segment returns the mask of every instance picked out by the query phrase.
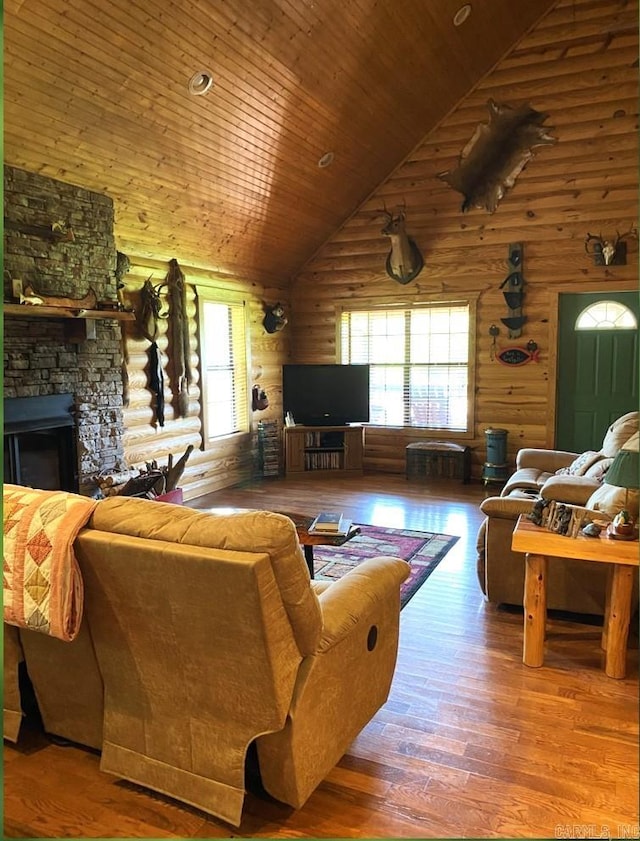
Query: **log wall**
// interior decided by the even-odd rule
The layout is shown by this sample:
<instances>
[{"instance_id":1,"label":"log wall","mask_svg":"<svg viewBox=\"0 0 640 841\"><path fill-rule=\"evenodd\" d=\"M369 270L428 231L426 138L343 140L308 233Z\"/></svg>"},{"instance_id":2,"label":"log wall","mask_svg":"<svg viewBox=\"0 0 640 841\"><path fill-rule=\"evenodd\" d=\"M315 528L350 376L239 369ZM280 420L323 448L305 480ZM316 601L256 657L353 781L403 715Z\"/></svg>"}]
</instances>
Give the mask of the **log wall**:
<instances>
[{"instance_id":1,"label":"log wall","mask_svg":"<svg viewBox=\"0 0 640 841\"><path fill-rule=\"evenodd\" d=\"M257 441L257 421L281 419L281 366L289 357L288 329L269 335L263 328L263 301L271 305L280 300L288 311L287 292L281 289L265 287L255 282L234 279L182 264L178 257L178 262L186 278L193 381L189 389L189 413L187 417L178 417L173 404L171 364L168 352L168 321L159 319L157 343L160 351L164 377L165 419L164 426L158 425L153 396L148 387L148 343L134 321L123 324L123 334L126 343L128 399L124 409L124 454L128 466L143 467L154 458L160 465L166 464L170 452L175 462L190 444L194 446L180 484L187 499L242 482L258 472ZM267 394L270 406L265 410L250 412L251 432L245 435L230 436L207 448L203 448L196 290L197 285L243 293L246 297L249 315L249 397L252 384L258 384ZM131 265L123 280L123 296L128 305L138 306L140 289L147 278L156 286L164 282L169 268L168 264L128 255Z\"/></svg>"},{"instance_id":2,"label":"log wall","mask_svg":"<svg viewBox=\"0 0 640 841\"><path fill-rule=\"evenodd\" d=\"M188 418L176 418L172 405L170 369L166 355L166 324L161 323L159 344L165 360L165 426L158 427L148 386L147 344L134 324L122 323L127 353L128 404L124 407L124 458L131 467L182 455L189 443L195 446L181 482L187 499L244 481L256 471L256 422L281 418L281 365L285 362L332 362L336 360L336 314L341 303L376 298L392 303L469 295L477 299L474 361L476 377L475 425L468 443L474 448L473 473L478 476L485 456L484 430L492 425L507 428L509 457L522 445L551 446L557 404L554 381L558 291L637 288L637 240L629 240L627 266L597 267L584 250L587 232L612 236L637 222L638 96L638 0L562 0L438 126L359 208L294 279L291 288L269 285L264 278L230 276L184 263L175 253L188 282L193 379ZM255 383L265 390L271 403L267 411L251 413L252 431L204 449L201 434L199 366L195 290L197 283L245 293L250 319L249 387ZM549 115L546 122L557 143L539 149L493 214L475 208L461 212L462 197L436 176L456 166L460 152L480 122L488 121L487 99L514 105L525 103ZM526 326L518 345L534 339L540 348L540 362L512 369L491 359L490 324L500 325L497 348L512 344L500 320L507 312L500 285L507 272L508 246L515 241L523 244ZM404 287L389 278L383 270L390 243L381 234L383 209L405 206L408 230L425 255L425 267L415 281ZM370 429L366 433L365 469L401 473L404 469L404 446L424 436L419 430ZM169 264L130 252L131 267L124 279L124 296L134 300L147 277L162 283ZM263 302L273 304L280 299L286 306L290 323L283 332L268 335L262 326ZM427 80L416 96L429 96Z\"/></svg>"},{"instance_id":3,"label":"log wall","mask_svg":"<svg viewBox=\"0 0 640 841\"><path fill-rule=\"evenodd\" d=\"M337 356L335 321L338 308L344 301L378 298L395 302L427 300L435 294L478 295L476 334L476 391L475 426L470 444L474 449L473 472L479 476L485 456L485 428L507 428L509 458L522 446L552 446L557 398L554 384L557 290L637 289L638 241L630 238L626 266L596 266L584 247L588 232L610 237L636 224L638 212L638 2L562 0L435 129L323 247L296 278L292 290L292 355L296 362L334 362ZM460 153L480 122L488 122L488 98L512 105L526 103L549 116L545 124L558 142L538 150L493 214L474 208L462 213L462 196L436 176L456 167ZM405 205L408 231L422 250L426 266L413 282L403 287L387 276L384 267L390 241L381 235L382 209ZM500 286L507 274L508 245L515 242L523 243L526 323L520 339L511 340L500 319L508 314ZM427 437L418 430L366 429L365 468L402 473L405 443ZM534 340L540 349L540 362L513 368L491 359L490 325L498 325L497 349Z\"/></svg>"}]
</instances>

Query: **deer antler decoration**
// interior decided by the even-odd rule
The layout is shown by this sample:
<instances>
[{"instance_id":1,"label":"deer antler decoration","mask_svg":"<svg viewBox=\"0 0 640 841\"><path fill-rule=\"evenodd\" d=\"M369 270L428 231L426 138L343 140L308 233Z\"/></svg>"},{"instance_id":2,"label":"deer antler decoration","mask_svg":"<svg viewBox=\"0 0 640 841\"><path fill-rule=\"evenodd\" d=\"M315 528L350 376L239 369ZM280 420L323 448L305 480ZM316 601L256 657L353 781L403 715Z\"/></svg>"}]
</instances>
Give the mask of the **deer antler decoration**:
<instances>
[{"instance_id":1,"label":"deer antler decoration","mask_svg":"<svg viewBox=\"0 0 640 841\"><path fill-rule=\"evenodd\" d=\"M595 265L626 265L626 244L625 240L630 237L637 238L637 229L633 227L623 234L616 232L616 236L615 240L603 238L602 234L596 235L588 233L585 239L585 249L586 253L593 257Z\"/></svg>"}]
</instances>

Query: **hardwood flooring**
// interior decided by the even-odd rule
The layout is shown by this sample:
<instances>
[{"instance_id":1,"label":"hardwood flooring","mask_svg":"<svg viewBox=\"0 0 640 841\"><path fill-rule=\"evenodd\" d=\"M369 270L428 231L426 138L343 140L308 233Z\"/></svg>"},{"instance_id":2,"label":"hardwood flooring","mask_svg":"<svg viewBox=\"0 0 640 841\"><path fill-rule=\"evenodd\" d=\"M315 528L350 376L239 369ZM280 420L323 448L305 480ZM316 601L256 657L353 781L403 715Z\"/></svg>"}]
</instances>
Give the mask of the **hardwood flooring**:
<instances>
[{"instance_id":1,"label":"hardwood flooring","mask_svg":"<svg viewBox=\"0 0 640 841\"><path fill-rule=\"evenodd\" d=\"M356 522L445 532L461 538L402 612L398 663L390 698L301 810L296 811L258 794L248 795L241 827L236 830L190 807L100 772L98 754L80 747L55 745L34 725L24 728L18 745L4 744L4 837L127 837L131 838L308 837L428 838L493 837L561 838L638 837L638 648L628 651L628 677L615 681L604 676L597 626L552 619L544 667L531 670L522 664L522 617L518 612L486 604L478 586L475 571L475 541L481 515L477 505L487 493L479 483L464 486L457 482L414 483L393 475L367 475L358 478L270 479L246 487L223 490L189 503L196 508L235 506L315 513L319 508L340 508Z\"/></svg>"}]
</instances>

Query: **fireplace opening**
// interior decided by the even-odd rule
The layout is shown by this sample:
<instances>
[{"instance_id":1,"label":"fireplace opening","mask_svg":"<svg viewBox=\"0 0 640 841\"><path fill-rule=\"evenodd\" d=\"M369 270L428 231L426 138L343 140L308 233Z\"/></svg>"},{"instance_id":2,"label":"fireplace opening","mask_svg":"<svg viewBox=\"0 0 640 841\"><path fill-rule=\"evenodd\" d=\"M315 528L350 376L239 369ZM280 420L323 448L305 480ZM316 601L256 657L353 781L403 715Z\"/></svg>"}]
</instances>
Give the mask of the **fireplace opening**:
<instances>
[{"instance_id":1,"label":"fireplace opening","mask_svg":"<svg viewBox=\"0 0 640 841\"><path fill-rule=\"evenodd\" d=\"M73 415L73 395L65 394L18 398L7 398L4 402L4 482L46 490L60 490L78 492L79 488L75 421Z\"/></svg>"}]
</instances>

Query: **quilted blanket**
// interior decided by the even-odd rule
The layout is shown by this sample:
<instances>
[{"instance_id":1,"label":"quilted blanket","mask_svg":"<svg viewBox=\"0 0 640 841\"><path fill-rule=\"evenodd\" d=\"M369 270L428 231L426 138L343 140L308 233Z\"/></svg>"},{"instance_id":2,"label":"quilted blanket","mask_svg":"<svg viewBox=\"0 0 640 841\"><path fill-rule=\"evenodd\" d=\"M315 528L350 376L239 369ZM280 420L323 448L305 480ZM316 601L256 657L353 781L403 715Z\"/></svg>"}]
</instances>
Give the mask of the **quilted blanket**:
<instances>
[{"instance_id":1,"label":"quilted blanket","mask_svg":"<svg viewBox=\"0 0 640 841\"><path fill-rule=\"evenodd\" d=\"M98 501L74 494L56 491L43 491L6 484L3 495L3 598L4 620L10 624L39 631L67 641L73 640L79 631L83 606L83 586L79 568L73 550L73 543L80 529L85 525Z\"/></svg>"}]
</instances>

